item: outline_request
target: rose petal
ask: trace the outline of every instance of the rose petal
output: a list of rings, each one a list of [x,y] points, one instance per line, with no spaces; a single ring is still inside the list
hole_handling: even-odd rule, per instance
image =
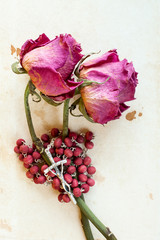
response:
[[[103,86],[102,90],[105,91],[105,89],[110,91],[119,91],[119,94],[117,94],[117,99],[120,103],[128,101],[135,99],[134,96],[135,92],[135,88],[137,84],[137,72],[136,74],[132,63],[128,63],[126,59],[122,61],[110,63],[105,63],[96,67],[86,68],[84,71],[83,68],[81,73],[80,71],[80,76],[82,79],[85,78],[89,80],[100,82],[105,82],[105,81],[109,76],[110,78],[107,82],[103,84]]]
[[[120,114],[129,108],[130,107],[124,104],[125,103],[120,103],[119,108],[119,110],[117,116],[116,115],[114,119],[119,119],[122,114]]]
[[[45,65],[42,69],[42,67],[32,67],[31,69],[28,73],[30,76],[34,85],[36,86],[36,88],[44,94],[50,96],[56,96],[67,93],[75,89],[75,88],[81,84],[82,83],[75,83],[75,85],[70,87],[66,83],[62,78],[60,74],[52,68],[50,66],[50,68],[46,66],[45,68]],[[46,80],[47,78],[47,82]]]
[[[70,80],[67,80],[67,84],[70,88],[71,91],[67,93],[59,95],[60,96],[54,96],[56,97],[51,96],[49,97],[56,101],[63,101],[69,98],[72,98],[75,92],[75,88],[76,88],[82,84],[83,82],[84,81],[80,82],[74,82]]]
[[[83,63],[82,67],[82,71],[83,73],[83,68],[88,67],[86,68],[90,67],[94,67],[96,66],[96,67],[100,65],[103,65],[105,63],[115,62],[119,61],[119,57],[118,57],[116,49],[109,51],[104,54],[101,56],[96,58]]]
[[[41,35],[35,40],[30,39],[28,40],[22,45],[20,55],[20,62],[22,65],[22,60],[24,55],[28,52],[29,52],[34,49],[38,47],[43,46],[43,44],[44,44],[50,41],[50,40],[44,33]]]
[[[100,91],[101,87],[102,86],[88,86],[81,89],[81,94],[86,110],[89,115],[95,122],[103,124],[107,123],[107,122],[112,120],[117,116],[119,109],[119,105],[118,101],[114,100],[114,98],[115,92],[110,93],[109,91],[107,95],[106,92],[104,92]]]
[[[62,94],[58,96],[52,97],[54,96],[48,96],[55,101],[63,101],[69,98],[72,98],[74,94],[75,91],[73,90],[65,94]]]
[[[43,67],[41,68],[48,67],[52,67],[53,69],[57,69],[61,67],[65,64],[68,54],[68,49],[66,43],[61,43],[59,38],[57,36],[55,39],[51,41],[46,45],[43,46],[39,48],[34,49],[30,52],[25,55],[22,61],[22,66],[26,69],[24,70],[28,71],[33,67]]]
[[[67,93],[73,90],[82,83],[73,82],[65,79],[71,76],[71,74],[76,64],[82,56],[79,52],[82,51],[80,47],[77,43],[71,36],[66,34],[65,36],[61,35],[40,48],[36,48],[28,53],[23,57],[22,64],[23,66],[30,76],[32,81],[36,88],[46,95],[51,96],[56,96]]]
[[[58,71],[61,75],[63,79],[67,79],[70,78],[70,74],[71,74],[75,66],[82,57],[83,55],[79,53],[82,51],[80,44],[78,44],[74,38],[70,35],[65,34],[64,36],[62,35],[60,35],[61,41],[66,43],[67,45],[68,53],[67,58],[64,65],[60,68],[59,67]]]

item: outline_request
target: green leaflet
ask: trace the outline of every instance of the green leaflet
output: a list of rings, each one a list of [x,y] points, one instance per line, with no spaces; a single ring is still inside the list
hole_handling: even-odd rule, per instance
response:
[[[62,104],[63,102],[58,103],[53,100],[49,97],[40,92],[40,94],[44,101],[45,100],[48,104],[52,105],[56,107]]]
[[[91,84],[96,84],[101,85],[107,82],[110,78],[109,76],[104,82],[101,82],[91,81],[87,79],[79,79],[79,81],[83,81],[85,82],[81,84],[80,87],[81,88],[85,87],[86,86],[93,85]]]
[[[16,62],[12,64],[11,67],[12,71],[17,74],[26,74],[27,72],[24,68],[20,67],[17,66],[19,66],[19,62]]]
[[[74,96],[80,94],[80,91],[78,87],[75,89],[75,91]]]
[[[87,120],[93,123],[95,123],[88,115],[85,108],[82,98],[81,98],[79,102],[79,109],[80,111]]]
[[[36,97],[37,99],[32,98],[33,101],[36,102],[40,102],[41,101],[41,97],[40,96],[35,90],[36,88],[33,84],[31,80],[30,79],[28,86],[29,84],[29,90],[31,95]]]
[[[94,53],[90,53],[88,54],[83,56],[80,61],[79,61],[75,67],[74,71],[73,72],[75,75],[76,76],[79,78],[79,70],[81,65],[85,60],[86,59],[92,55],[94,54],[98,54],[100,51],[96,53],[92,52]]]
[[[81,115],[77,115],[73,114],[73,110],[75,110],[77,105],[78,103],[79,105],[79,102],[81,98],[82,97],[79,98],[73,102],[69,109],[70,109],[70,114],[75,117],[80,117],[84,115],[79,114]]]
[[[32,95],[34,94],[36,88],[30,79],[29,84],[29,90]]]

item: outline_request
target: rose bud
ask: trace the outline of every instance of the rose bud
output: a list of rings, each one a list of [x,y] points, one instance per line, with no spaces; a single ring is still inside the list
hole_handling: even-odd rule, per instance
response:
[[[73,71],[75,66],[83,56],[80,52],[82,50],[80,46],[73,37],[69,34],[61,35],[56,37],[55,39],[51,40],[44,34],[42,34],[35,41],[31,39],[27,40],[23,45],[21,49],[20,56],[20,62],[22,66],[28,73],[33,83],[37,89],[45,95],[47,95],[57,101],[61,101],[72,97],[74,93],[74,90],[83,82],[74,82],[70,77]]]
[[[127,59],[120,61],[116,50],[112,50],[95,59],[93,59],[82,64],[80,72],[80,78],[89,80],[97,82],[95,84],[93,83],[90,85],[82,87],[81,90],[82,101],[81,103],[85,108],[88,115],[93,121],[102,124],[104,124],[111,120],[118,119],[123,111],[129,108],[124,102],[134,100],[135,89],[138,82],[137,77],[137,73],[134,68],[132,63],[128,63]],[[84,109],[82,106],[81,108],[82,114]]]

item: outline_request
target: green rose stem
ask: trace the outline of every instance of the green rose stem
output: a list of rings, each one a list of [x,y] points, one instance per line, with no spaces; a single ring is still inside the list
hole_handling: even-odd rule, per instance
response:
[[[90,220],[93,224],[102,234],[107,240],[117,240],[117,238],[112,234],[114,233],[111,233],[110,229],[105,226],[93,213],[81,198],[79,197],[80,198],[76,198],[77,204],[86,217]]]
[[[86,238],[88,240],[93,240],[93,237],[90,228],[87,218],[91,221],[96,228],[100,231],[107,240],[117,240],[116,238],[110,231],[93,213],[88,207],[82,198],[78,197],[80,198],[76,198],[77,204],[83,214],[82,217],[82,221],[84,232],[85,230]],[[24,94],[24,103],[27,121],[31,137],[33,142],[36,146],[39,151],[40,151],[43,158],[49,166],[51,163],[48,157],[44,151],[43,150],[43,145],[40,140],[36,135],[32,121],[29,104],[29,96],[31,93],[29,88],[29,84],[28,83]],[[63,122],[66,124],[64,133],[68,132],[68,119]],[[68,110],[65,109],[64,111],[65,113],[65,117],[68,118],[68,113],[67,115]],[[69,102],[64,105],[67,109],[68,108]],[[83,217],[85,216],[86,218]],[[86,221],[87,219],[87,223]]]
[[[28,126],[30,133],[33,143],[34,143],[41,154],[44,160],[45,160],[48,165],[51,165],[51,163],[47,155],[43,150],[43,145],[39,138],[37,138],[34,128],[31,115],[30,110],[28,98],[29,98],[29,94],[31,94],[29,87],[29,83],[28,82],[24,95],[24,102],[25,110]]]
[[[69,115],[69,103],[70,99],[68,99],[64,101],[63,116],[63,125],[62,138],[64,141],[65,137],[68,135],[68,131]],[[83,213],[81,210],[81,221],[84,232],[87,240],[94,240],[90,226],[88,219]],[[84,198],[83,193],[81,197],[83,200],[84,202]]]
[[[69,115],[69,103],[70,99],[68,99],[64,101],[63,116],[63,125],[62,138],[64,141],[65,138],[68,134],[68,129]]]
[[[87,240],[94,240],[92,232],[90,226],[88,219],[83,213],[80,209],[81,213],[81,221],[84,232]],[[81,198],[85,203],[85,200],[83,194],[82,193]]]
[[[86,237],[87,240],[94,240],[90,227],[88,219],[92,222],[95,226],[103,235],[107,240],[116,240],[115,236],[111,232],[104,224],[100,222],[100,221],[92,212],[85,203],[83,193],[82,196],[78,198],[76,198],[77,204],[79,207],[81,211],[81,220],[83,229],[85,233]],[[64,138],[68,135],[68,131],[69,113],[69,99],[68,99],[64,101],[63,118],[63,127],[62,138],[64,141]]]
[[[33,142],[36,146],[39,151],[40,151],[43,158],[49,166],[51,163],[47,156],[45,152],[43,152],[43,146],[39,138],[37,138],[34,128],[31,115],[28,98],[29,98],[29,94],[31,94],[29,87],[29,82],[28,84],[25,91],[24,98],[25,111],[28,125],[31,137]],[[63,140],[68,134],[68,125],[69,107],[69,99],[68,99],[64,102],[63,121],[63,133],[62,131]],[[87,240],[94,240],[90,227],[89,222],[85,215],[82,212],[81,215],[81,220],[83,229]]]

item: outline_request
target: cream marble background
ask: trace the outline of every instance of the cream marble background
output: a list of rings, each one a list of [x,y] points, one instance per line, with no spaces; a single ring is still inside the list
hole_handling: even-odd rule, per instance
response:
[[[47,0],[43,1],[19,0],[0,0],[0,7],[1,11],[0,18],[1,22],[0,31],[1,40],[0,45],[1,62],[0,67],[0,92],[0,100],[1,114],[0,125],[1,129],[0,160],[0,240],[81,240],[85,239],[79,220],[80,214],[76,206],[69,204],[60,204],[57,200],[57,194],[49,187],[36,185],[25,177],[25,171],[13,152],[13,147],[17,138],[24,137],[29,143],[30,139],[25,117],[23,103],[23,94],[28,78],[27,76],[17,76],[11,72],[10,66],[15,60],[10,51],[10,46],[20,47],[29,38],[37,38],[39,34],[45,32],[51,39],[61,33],[71,33],[82,45],[84,53],[101,50],[103,52],[117,47],[120,59],[126,58],[134,63],[135,68],[139,73],[139,83],[136,93],[136,100],[130,103],[131,108],[118,120],[109,123],[105,127],[91,124],[84,119],[78,120],[70,117],[70,125],[73,130],[89,129],[95,132],[95,149],[90,153],[97,168],[96,179],[96,185],[86,196],[87,203],[100,219],[112,230],[119,240],[158,240],[160,236],[160,153],[159,149],[160,135],[160,105],[159,100],[160,90],[159,58],[160,4],[159,0],[116,0],[112,1],[106,0],[83,0],[79,1],[73,0]],[[47,131],[54,126],[61,127],[62,108],[56,109],[42,102],[40,104],[32,103],[33,116],[38,135]],[[126,114],[136,110],[136,119],[129,121],[125,119]],[[104,240],[103,236],[96,231],[93,226],[93,232],[96,240]],[[137,115],[142,111],[142,117]]]

